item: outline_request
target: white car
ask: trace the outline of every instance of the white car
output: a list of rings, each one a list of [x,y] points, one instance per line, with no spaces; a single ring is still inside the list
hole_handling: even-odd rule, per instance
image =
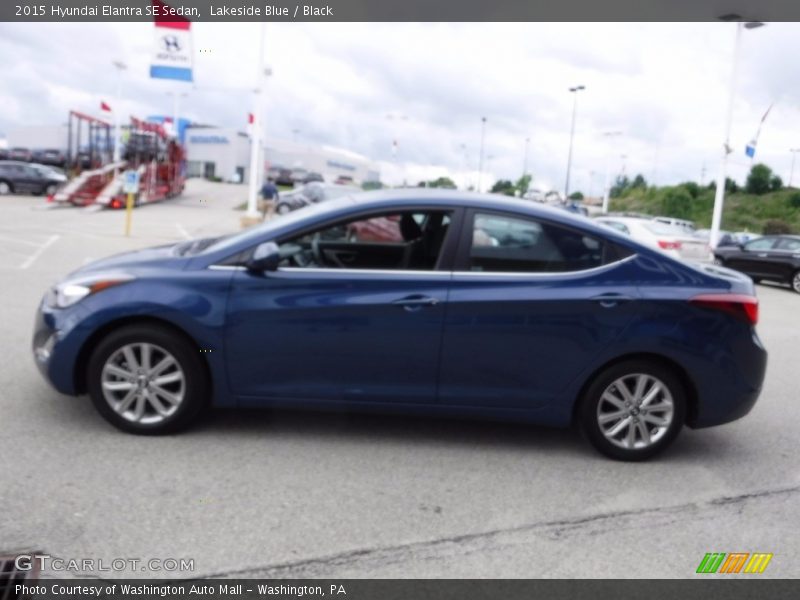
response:
[[[683,230],[687,233],[691,234],[695,234],[695,226],[693,222],[687,220],[669,217],[657,216],[653,218],[654,221],[674,226]]]
[[[596,219],[597,222],[613,228],[628,235],[638,242],[662,252],[674,258],[687,261],[699,261],[708,260],[710,256],[707,243],[682,228],[660,222],[652,219],[629,217],[622,217],[604,216]]]

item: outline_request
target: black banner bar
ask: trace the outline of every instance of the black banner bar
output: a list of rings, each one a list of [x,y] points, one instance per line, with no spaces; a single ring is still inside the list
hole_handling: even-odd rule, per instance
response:
[[[714,21],[721,18],[766,21],[800,21],[800,3],[795,0],[633,0],[400,0],[392,1],[358,0],[164,0],[172,12],[161,16],[210,22],[255,21],[382,22],[425,21],[495,22],[510,21],[632,22],[647,21]],[[153,21],[155,10],[164,11],[149,0],[1,0],[0,5],[0,21],[15,22],[96,22]]]
[[[612,598],[616,600],[662,600],[670,599],[691,600],[763,598],[775,600],[800,597],[800,586],[797,580],[763,579],[759,576],[699,576],[695,579],[675,580],[489,580],[267,580],[241,579],[174,580],[134,579],[125,580],[79,579],[45,579],[15,584],[8,598],[33,598],[45,600],[176,600],[206,598],[287,600],[301,598],[316,598],[356,600],[486,600],[491,599],[514,600],[594,600],[600,598]]]

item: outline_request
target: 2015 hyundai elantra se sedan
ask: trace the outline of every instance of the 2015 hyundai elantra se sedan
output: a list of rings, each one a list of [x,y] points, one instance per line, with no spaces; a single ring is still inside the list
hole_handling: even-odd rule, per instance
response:
[[[519,200],[449,191],[412,190],[360,194],[309,207],[235,235],[180,243],[118,255],[84,266],[53,287],[39,306],[33,342],[36,364],[62,394],[89,394],[100,413],[118,429],[145,434],[172,432],[188,425],[206,405],[250,407],[266,406],[363,409],[505,419],[557,426],[578,425],[597,449],[614,458],[637,460],[651,456],[671,443],[684,425],[700,428],[742,418],[755,404],[764,379],[767,354],[755,331],[758,307],[751,279],[721,267],[684,264],[578,215]],[[358,232],[371,231],[368,242],[359,238]]]

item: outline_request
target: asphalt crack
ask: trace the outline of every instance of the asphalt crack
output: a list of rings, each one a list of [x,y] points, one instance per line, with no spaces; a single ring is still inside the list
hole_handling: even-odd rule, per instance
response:
[[[361,562],[368,562],[383,566],[401,562],[424,555],[433,560],[440,554],[450,551],[469,554],[497,541],[504,536],[529,532],[541,532],[554,540],[564,539],[569,536],[579,534],[597,535],[612,527],[620,529],[620,521],[634,521],[642,517],[648,517],[650,525],[668,525],[680,520],[686,520],[686,512],[698,512],[723,506],[741,505],[771,497],[789,496],[800,492],[800,486],[791,487],[716,498],[702,502],[691,502],[672,506],[608,512],[582,517],[530,523],[512,527],[445,537],[430,540],[357,549],[329,555],[267,565],[228,570],[206,575],[206,577],[246,577],[287,578],[329,576],[332,568],[351,566]],[[477,543],[481,548],[469,548]]]

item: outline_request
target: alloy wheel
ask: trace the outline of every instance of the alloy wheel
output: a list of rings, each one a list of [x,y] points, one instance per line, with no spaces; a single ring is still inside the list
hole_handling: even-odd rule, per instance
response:
[[[671,392],[665,383],[653,375],[641,373],[635,373],[620,377],[612,382],[603,393],[597,406],[596,417],[600,430],[606,439],[617,447],[628,450],[649,448],[666,435],[673,422],[675,414],[675,405]]]
[[[157,345],[149,343],[131,343],[121,347],[110,355],[102,369],[101,383],[103,396],[110,407],[123,418],[133,423],[148,425],[159,423],[172,416],[178,409],[184,398],[186,391],[186,380],[183,369],[177,359],[165,349]]]
[[[798,271],[794,274],[792,286],[793,286],[794,291],[798,293],[800,293],[800,271]]]
[[[7,183],[3,182],[0,182],[0,195],[5,195],[10,193],[10,187]]]

